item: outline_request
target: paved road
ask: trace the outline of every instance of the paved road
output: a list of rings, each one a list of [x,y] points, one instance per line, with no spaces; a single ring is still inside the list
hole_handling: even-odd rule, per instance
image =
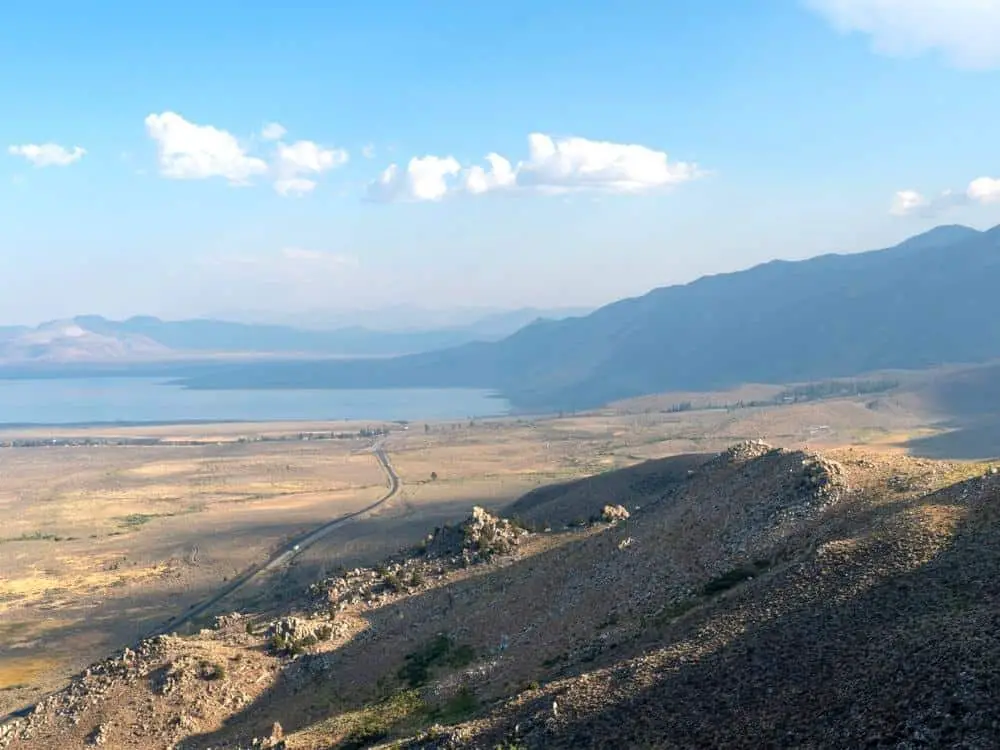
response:
[[[390,462],[382,441],[377,441],[372,448],[373,453],[387,477],[388,483],[387,492],[375,502],[355,512],[338,517],[317,528],[291,540],[278,550],[265,562],[253,567],[208,599],[199,603],[178,618],[169,622],[154,634],[163,634],[178,631],[234,593],[248,585],[259,577],[286,564],[325,536],[354,519],[370,512],[387,502],[397,494],[400,488],[400,480]]]
[[[358,511],[341,516],[288,542],[265,562],[252,568],[208,599],[198,604],[178,618],[170,622],[150,635],[164,634],[178,631],[235,592],[241,589],[263,574],[291,561],[295,557],[328,534],[351,520],[370,512],[388,501],[396,495],[400,488],[400,480],[392,466],[385,451],[382,441],[376,441],[372,450],[380,466],[387,476],[388,484],[387,492],[374,503]],[[36,699],[35,703],[0,717],[0,725],[12,718],[26,716],[33,710],[36,704],[54,693],[49,693]]]

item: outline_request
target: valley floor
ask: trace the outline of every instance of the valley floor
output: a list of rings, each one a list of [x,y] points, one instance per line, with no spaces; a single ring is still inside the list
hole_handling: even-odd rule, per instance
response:
[[[199,445],[0,449],[0,508],[7,520],[0,544],[0,713],[31,703],[88,664],[162,626],[301,531],[369,503],[384,490],[384,481],[364,439],[267,443],[245,438],[312,431],[357,430],[361,425],[288,424],[126,428],[120,433],[182,439]],[[220,608],[254,613],[257,625],[301,605],[301,592],[338,570],[370,566],[424,537],[432,528],[463,519],[476,504],[497,512],[531,490],[596,476],[605,483],[564,494],[562,504],[543,502],[551,518],[523,503],[513,508],[531,528],[574,526],[594,513],[593,503],[602,496],[641,506],[645,494],[635,475],[614,473],[648,459],[719,451],[737,441],[761,437],[791,449],[867,443],[876,449],[874,462],[903,461],[908,440],[941,433],[933,416],[916,408],[905,397],[853,398],[760,408],[673,410],[685,393],[617,405],[595,413],[548,419],[512,418],[477,422],[394,425],[387,445],[404,490],[378,514],[358,520],[307,551],[273,579]],[[508,697],[516,687],[552,679],[576,658],[569,648],[545,656],[558,670],[521,666],[476,699],[476,704]],[[521,555],[538,560],[561,559],[581,540],[597,532],[583,528],[527,539]],[[391,610],[401,624],[423,619],[428,609],[456,607],[453,574],[446,575],[439,594],[428,593]],[[328,695],[286,729],[299,732],[301,747],[327,716],[367,710],[362,703],[341,704]],[[476,652],[515,638],[516,622],[465,625],[477,637]],[[973,464],[937,464],[915,461],[902,474],[927,466],[938,484],[981,469]],[[466,593],[465,620],[474,624],[483,603],[478,594]],[[261,674],[284,675],[283,661],[262,655]],[[418,646],[417,636],[401,625],[398,649]],[[244,651],[253,639],[235,644],[240,659],[257,659]],[[748,393],[716,394],[718,402],[734,402]],[[369,701],[381,693],[372,686],[357,694]],[[406,655],[386,649],[387,666]],[[546,608],[557,593],[537,595]],[[344,620],[363,626],[366,614]],[[450,700],[446,692],[423,706]],[[688,464],[666,474],[688,474]],[[259,677],[261,690],[273,678]],[[27,438],[53,432],[32,431]]]

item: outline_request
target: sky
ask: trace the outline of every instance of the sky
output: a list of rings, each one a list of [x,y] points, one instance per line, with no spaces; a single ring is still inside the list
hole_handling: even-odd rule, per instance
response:
[[[23,324],[87,313],[178,318],[229,311],[293,312],[376,308],[404,304],[426,307],[594,306],[708,274],[742,269],[767,260],[881,248],[944,222],[986,228],[1000,223],[1000,0],[761,0],[751,3],[707,3],[702,0],[562,0],[471,3],[466,0],[371,0],[367,3],[237,0],[159,4],[111,1],[7,0],[0,34],[0,324]]]

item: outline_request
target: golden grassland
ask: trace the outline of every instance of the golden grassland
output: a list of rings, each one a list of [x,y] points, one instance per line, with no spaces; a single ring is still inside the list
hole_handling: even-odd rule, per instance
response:
[[[375,501],[385,490],[385,478],[363,440],[244,442],[240,438],[326,431],[356,432],[363,425],[342,423],[274,423],[4,431],[0,438],[154,437],[161,440],[200,441],[198,445],[0,448],[0,704],[0,714],[61,683],[70,673],[177,616],[268,555],[290,537]],[[843,399],[768,408],[669,411],[686,394],[672,394],[611,406],[589,414],[544,419],[518,418],[395,426],[386,444],[403,490],[376,515],[344,527],[303,554],[282,577],[282,586],[301,586],[334,566],[366,564],[420,538],[436,525],[463,517],[474,503],[498,509],[535,487],[624,467],[649,458],[720,449],[740,439],[761,438],[786,447],[826,448],[867,442],[886,450],[900,450],[912,436],[935,431],[925,417],[891,400]],[[743,397],[764,397],[763,387],[742,393]],[[734,394],[724,394],[707,404],[728,402]]]

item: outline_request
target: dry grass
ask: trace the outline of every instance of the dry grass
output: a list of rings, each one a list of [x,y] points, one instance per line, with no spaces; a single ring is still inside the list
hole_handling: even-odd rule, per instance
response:
[[[0,626],[34,627],[56,612],[63,621],[35,644],[13,652],[0,648],[0,671],[17,659],[37,659],[42,652],[57,654],[58,667],[46,667],[43,679],[31,678],[31,689],[0,694],[0,712],[24,702],[39,689],[61,682],[65,675],[180,613],[252,564],[259,563],[288,537],[371,502],[384,491],[384,477],[362,443],[349,441],[237,442],[240,437],[292,435],[299,432],[358,431],[357,423],[286,423],[5,431],[0,438],[116,437],[203,441],[197,446],[38,448],[0,450],[0,512],[5,520],[0,536]],[[929,426],[925,417],[889,400],[875,410],[863,399],[843,399],[782,407],[671,413],[669,407],[687,394],[671,394],[559,419],[504,419],[476,422],[418,424],[392,433],[387,446],[404,486],[401,494],[372,521],[347,526],[301,557],[282,582],[282,589],[305,586],[311,576],[335,566],[369,562],[419,538],[435,525],[463,516],[474,503],[497,509],[537,487],[629,466],[645,459],[720,449],[747,437],[764,437],[777,446],[818,448],[867,440],[888,451]],[[724,395],[747,399],[767,396],[767,386]]]

